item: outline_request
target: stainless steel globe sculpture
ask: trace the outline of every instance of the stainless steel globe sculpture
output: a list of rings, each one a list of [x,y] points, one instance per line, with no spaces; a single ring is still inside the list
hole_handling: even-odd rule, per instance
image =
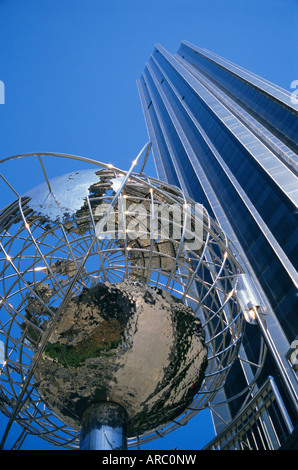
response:
[[[21,195],[6,178],[1,178],[16,197],[0,212],[1,286],[0,336],[3,359],[0,369],[0,409],[9,419],[6,435],[13,421],[21,425],[23,432],[20,440],[27,434],[37,435],[55,445],[73,449],[79,447],[82,418],[85,410],[99,403],[116,403],[123,408],[127,418],[128,447],[139,445],[166,434],[184,424],[199,411],[207,407],[224,383],[231,367],[237,359],[243,328],[243,316],[234,294],[234,281],[241,269],[224,232],[209,216],[206,210],[184,195],[180,189],[134,171],[149,148],[145,145],[128,172],[84,157],[55,154],[32,154],[6,159],[7,163],[31,156],[42,169],[45,179],[39,186]],[[72,172],[56,178],[48,178],[44,163],[48,158],[88,164],[89,168]]]

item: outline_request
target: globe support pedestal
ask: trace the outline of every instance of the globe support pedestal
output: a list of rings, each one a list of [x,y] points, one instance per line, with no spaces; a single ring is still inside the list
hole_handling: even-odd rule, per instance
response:
[[[126,422],[126,413],[122,407],[113,403],[106,402],[89,406],[83,414],[80,441],[80,450],[123,450],[127,449]]]

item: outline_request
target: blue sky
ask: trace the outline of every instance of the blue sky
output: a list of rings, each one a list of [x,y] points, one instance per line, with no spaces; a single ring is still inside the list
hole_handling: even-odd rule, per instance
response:
[[[0,105],[0,158],[23,153],[40,151],[65,153],[85,156],[126,169],[148,139],[136,85],[136,81],[157,42],[173,53],[177,51],[181,40],[186,40],[210,50],[290,91],[292,81],[298,79],[298,0],[25,0],[0,0],[0,79],[5,85],[5,104]],[[199,414],[183,429],[151,444],[151,448],[200,449],[212,436],[209,420]],[[36,176],[35,168],[21,162],[16,170],[5,166],[3,172],[21,193],[30,189]],[[52,176],[65,173],[63,164],[57,169],[57,160],[47,162],[47,172]],[[50,447],[42,440],[27,439],[24,448],[45,449]],[[156,175],[151,157],[146,169],[147,174]],[[2,203],[9,197],[0,186]],[[16,436],[14,429],[8,443]]]

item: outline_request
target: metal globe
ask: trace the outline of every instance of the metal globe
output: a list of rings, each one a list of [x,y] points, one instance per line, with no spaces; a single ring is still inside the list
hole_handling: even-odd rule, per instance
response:
[[[35,154],[45,173],[45,181],[4,208],[0,215],[2,260],[1,337],[4,347],[4,359],[1,371],[1,411],[23,426],[25,433],[37,434],[54,444],[72,448],[78,448],[80,425],[85,409],[100,402],[118,403],[127,413],[128,447],[153,439],[170,431],[185,423],[200,410],[206,408],[223,384],[237,356],[242,334],[243,316],[233,294],[233,280],[242,271],[225,234],[203,207],[185,196],[180,189],[134,171],[138,158],[128,172],[88,159],[63,155]],[[91,169],[72,172],[54,179],[48,178],[42,160],[56,156],[91,164]]]

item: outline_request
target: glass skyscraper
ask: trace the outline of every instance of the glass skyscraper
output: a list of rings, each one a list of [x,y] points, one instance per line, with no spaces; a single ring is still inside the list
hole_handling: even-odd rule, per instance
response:
[[[298,238],[297,219],[298,185],[297,179],[298,135],[298,112],[290,93],[273,84],[210,52],[183,41],[177,53],[173,55],[157,44],[137,83],[158,177],[162,180],[182,188],[190,197],[204,205],[211,215],[222,227],[241,254],[247,269],[257,286],[266,314],[266,333],[256,326],[248,325],[244,333],[243,352],[247,360],[245,367],[234,367],[220,396],[227,400],[221,411],[223,418],[213,415],[216,432],[224,437],[213,445],[222,449],[228,438],[223,434],[232,427],[243,407],[241,398],[230,400],[248,380],[247,366],[256,363],[256,343],[260,336],[267,335],[268,350],[263,368],[257,379],[258,391],[270,380],[278,404],[273,411],[268,405],[262,422],[252,419],[250,428],[264,425],[263,431],[256,430],[253,436],[243,435],[242,444],[235,440],[233,448],[286,448],[294,445],[297,420],[298,316],[297,277],[297,242]],[[250,412],[261,406],[259,401],[250,407]],[[271,432],[267,423],[273,423]]]

